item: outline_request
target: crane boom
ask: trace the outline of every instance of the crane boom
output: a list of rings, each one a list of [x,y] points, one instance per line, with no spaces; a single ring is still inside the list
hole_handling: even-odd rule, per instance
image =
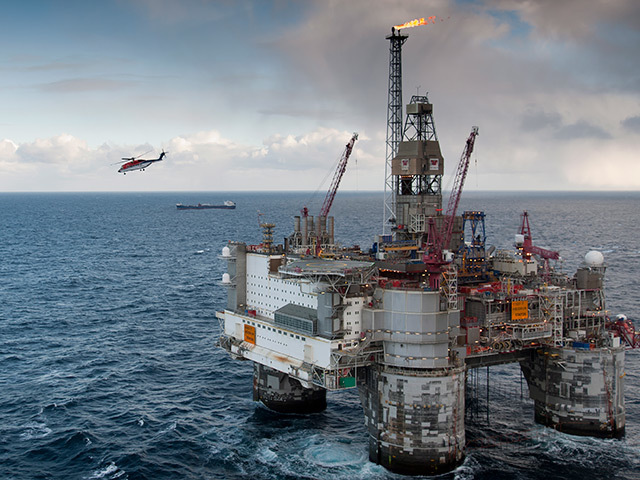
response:
[[[539,247],[533,245],[532,240],[531,229],[529,223],[528,211],[524,211],[522,215],[522,223],[520,233],[523,237],[523,243],[522,248],[525,253],[537,255],[545,260],[559,260],[560,258],[559,252],[546,249]]]
[[[331,186],[326,196],[319,215],[324,217],[328,216],[330,210],[342,177],[346,169],[346,166],[354,145],[358,137],[358,133],[354,133],[352,137],[346,146],[344,151],[341,157],[334,175]]]
[[[426,251],[423,258],[428,276],[429,286],[434,291],[439,289],[441,275],[444,267],[448,262],[443,256],[443,249],[448,248],[451,238],[455,216],[457,210],[468,169],[469,161],[474,147],[475,139],[478,134],[478,127],[474,126],[466,142],[457,170],[446,213],[440,229],[437,229],[434,217],[429,218]]]
[[[467,140],[460,160],[457,169],[455,178],[441,230],[440,239],[441,248],[448,248],[451,239],[454,221],[468,169],[470,158],[473,151],[476,136],[478,135],[478,127],[474,126]]]

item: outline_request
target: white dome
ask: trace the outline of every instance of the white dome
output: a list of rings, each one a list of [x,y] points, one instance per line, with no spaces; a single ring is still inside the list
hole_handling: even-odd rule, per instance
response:
[[[223,273],[222,278],[222,283],[225,284],[229,284],[231,283],[230,276],[228,273]]]
[[[601,252],[593,250],[587,253],[584,258],[585,263],[590,267],[601,267],[604,263],[604,256]]]
[[[515,245],[518,246],[523,245],[524,243],[524,235],[520,234],[516,234],[515,237]]]
[[[230,257],[230,251],[229,247],[225,246],[222,250],[222,256],[225,257]]]

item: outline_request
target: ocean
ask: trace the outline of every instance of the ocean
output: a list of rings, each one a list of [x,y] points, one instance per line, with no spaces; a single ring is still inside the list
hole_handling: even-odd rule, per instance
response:
[[[234,360],[214,345],[221,331],[214,312],[225,307],[226,291],[219,283],[226,263],[217,257],[228,240],[260,243],[259,221],[276,223],[274,238],[280,241],[293,230],[293,218],[305,204],[314,213],[323,199],[309,193],[171,193],[5,193],[0,195],[0,479],[266,479],[404,479],[369,461],[363,415],[355,389],[328,395],[328,410],[311,416],[279,415],[252,401],[252,365]],[[630,350],[626,357],[626,436],[618,441],[564,435],[533,423],[533,408],[517,364],[470,372],[467,405],[467,456],[463,466],[439,479],[640,479],[640,352]],[[529,212],[534,244],[560,251],[563,271],[573,274],[589,249],[605,253],[608,308],[612,315],[623,313],[640,324],[638,213],[640,193],[528,193],[464,192],[459,210],[484,210],[488,247],[511,248],[523,209]],[[344,245],[370,246],[382,227],[382,192],[338,192],[331,214],[336,217],[336,239]],[[177,211],[175,203],[216,203],[235,200],[238,209]]]

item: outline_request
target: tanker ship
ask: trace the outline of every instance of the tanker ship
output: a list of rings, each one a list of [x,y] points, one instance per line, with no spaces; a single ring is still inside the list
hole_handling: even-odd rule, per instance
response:
[[[327,404],[327,392],[357,387],[368,433],[369,459],[396,473],[426,475],[448,472],[460,465],[465,457],[465,394],[467,373],[474,368],[518,362],[526,379],[538,423],[571,434],[604,437],[621,437],[625,430],[624,381],[625,348],[638,345],[640,338],[626,318],[611,319],[606,309],[604,291],[605,257],[598,251],[586,252],[584,263],[572,277],[554,269],[559,253],[534,245],[527,212],[523,212],[513,251],[485,249],[484,211],[457,212],[471,154],[480,129],[472,127],[457,166],[453,187],[444,210],[441,183],[445,166],[434,124],[433,107],[426,96],[413,96],[406,108],[404,126],[401,96],[401,47],[408,37],[393,29],[390,41],[390,67],[384,224],[371,249],[338,248],[334,239],[334,218],[328,214],[357,135],[348,142],[319,216],[311,217],[306,209],[294,219],[293,232],[280,244],[273,243],[273,224],[263,222],[263,241],[256,245],[231,240],[221,251],[228,268],[221,281],[228,291],[227,306],[216,314],[222,328],[218,344],[235,359],[250,360],[254,367],[253,398],[275,411],[301,414],[323,411]]]

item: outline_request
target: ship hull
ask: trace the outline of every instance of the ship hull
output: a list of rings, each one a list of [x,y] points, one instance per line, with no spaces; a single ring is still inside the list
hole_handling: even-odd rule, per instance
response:
[[[192,210],[215,209],[234,209],[237,207],[234,205],[230,206],[224,205],[183,205],[179,204],[175,206],[179,210]]]

